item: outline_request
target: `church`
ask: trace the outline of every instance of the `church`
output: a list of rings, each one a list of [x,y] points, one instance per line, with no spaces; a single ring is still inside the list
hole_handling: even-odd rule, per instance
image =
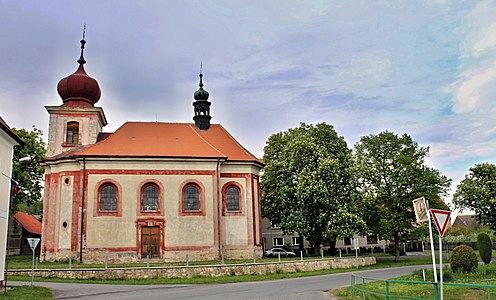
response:
[[[263,163],[236,141],[222,125],[211,123],[209,94],[203,87],[203,76],[200,71],[199,88],[194,94],[192,115],[194,123],[126,122],[113,133],[103,132],[107,122],[103,108],[95,105],[102,95],[98,82],[86,73],[84,53],[85,39],[81,40],[81,54],[76,72],[60,80],[57,89],[62,101],[61,106],[46,106],[49,116],[48,143],[47,156],[42,163],[45,169],[45,188],[43,204],[42,240],[40,260],[55,261],[71,258],[84,263],[101,262],[106,259],[112,262],[129,262],[151,259],[167,262],[188,260],[243,259],[262,256],[260,187],[259,176]]]

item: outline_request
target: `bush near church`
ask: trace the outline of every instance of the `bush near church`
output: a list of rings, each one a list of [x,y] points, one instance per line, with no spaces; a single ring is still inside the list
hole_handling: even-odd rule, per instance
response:
[[[477,269],[478,263],[477,256],[474,251],[472,247],[465,245],[460,245],[455,247],[452,252],[450,258],[450,265],[453,272],[472,272]]]
[[[479,252],[481,259],[484,263],[484,264],[488,264],[491,262],[492,256],[492,243],[490,238],[488,234],[482,232],[477,235],[477,244]]]

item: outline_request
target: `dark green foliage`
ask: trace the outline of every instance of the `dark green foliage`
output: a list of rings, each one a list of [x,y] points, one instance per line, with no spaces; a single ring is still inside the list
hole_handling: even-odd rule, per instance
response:
[[[489,264],[491,262],[492,256],[492,243],[488,234],[482,232],[477,235],[477,245],[480,255],[481,259],[485,264]]]
[[[475,212],[476,218],[479,223],[489,226],[492,230],[496,230],[496,201],[493,200],[496,198],[496,164],[483,163],[481,164],[477,164],[469,170],[469,172],[458,186],[456,192],[453,197],[453,203],[457,209],[465,209],[467,208]]]
[[[331,125],[324,123],[309,125],[302,123],[299,127],[290,129],[270,136],[264,149],[263,160],[266,164],[261,180],[263,216],[275,223],[279,223],[286,233],[292,233],[296,232],[305,237],[315,247],[335,238],[351,236],[357,232],[367,233],[365,223],[362,218],[364,210],[361,195],[358,188],[358,178],[351,151],[348,147],[343,137],[339,136]]]
[[[13,128],[13,131],[24,141],[25,145],[15,146],[14,150],[12,178],[18,182],[18,191],[16,196],[12,198],[12,204],[11,208],[13,212],[30,207],[33,211],[29,212],[38,214],[41,213],[41,193],[43,186],[42,181],[44,172],[44,168],[38,162],[45,158],[46,151],[44,142],[42,136],[42,131],[34,127],[30,132],[24,129],[17,129]],[[19,162],[19,160],[26,157],[30,157],[32,159]]]
[[[363,136],[355,146],[355,156],[360,177],[361,187],[365,195],[366,207],[365,221],[371,231],[386,239],[394,240],[396,259],[398,261],[400,253],[400,240],[408,236],[412,230],[415,219],[415,214],[412,208],[412,200],[420,197],[424,197],[429,200],[433,207],[445,207],[444,202],[436,200],[445,195],[449,188],[451,181],[437,170],[427,166],[426,159],[429,155],[429,149],[418,145],[409,135],[405,134],[400,136],[388,131],[384,131],[376,135]]]
[[[472,272],[477,269],[478,263],[477,256],[474,251],[470,246],[464,245],[460,245],[455,247],[452,252],[450,258],[450,265],[453,272]]]

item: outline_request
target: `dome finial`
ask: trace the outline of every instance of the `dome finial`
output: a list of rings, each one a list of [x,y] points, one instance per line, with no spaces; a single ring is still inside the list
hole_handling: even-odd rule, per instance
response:
[[[82,65],[83,64],[87,63],[86,62],[84,58],[84,47],[86,42],[85,39],[86,24],[84,24],[83,32],[83,36],[81,42],[80,40],[81,46],[81,53],[80,57],[77,62]]]
[[[200,87],[194,94],[194,99],[198,101],[204,101],[208,100],[209,96],[209,93],[203,89],[203,85],[204,86],[202,78],[203,78],[202,67],[202,62],[200,68],[200,72],[199,76],[200,78],[199,87]]]

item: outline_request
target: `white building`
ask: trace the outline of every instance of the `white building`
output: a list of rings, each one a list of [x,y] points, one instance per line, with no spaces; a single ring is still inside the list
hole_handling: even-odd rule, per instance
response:
[[[0,286],[3,286],[6,257],[7,235],[9,217],[10,201],[12,186],[11,178],[12,174],[13,150],[13,146],[23,144],[22,140],[11,130],[4,120],[0,116],[0,169],[1,173],[0,178]]]

